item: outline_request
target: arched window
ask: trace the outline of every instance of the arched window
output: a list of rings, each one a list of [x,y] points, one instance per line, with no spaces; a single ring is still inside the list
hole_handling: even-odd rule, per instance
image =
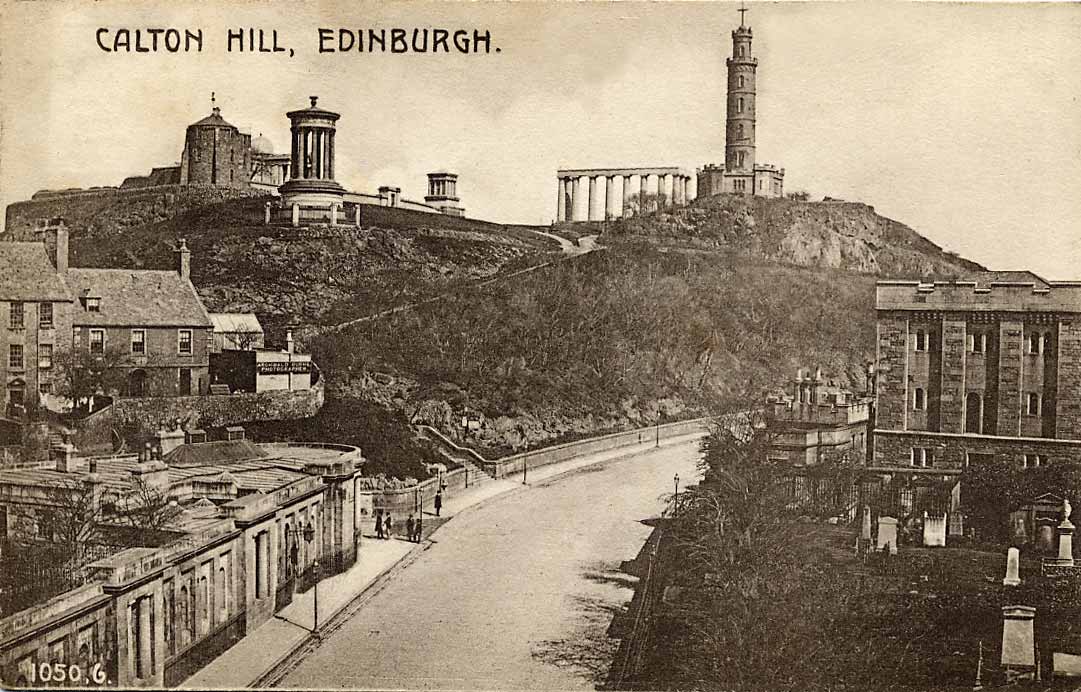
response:
[[[742,97],[737,98],[737,113],[743,113],[744,109],[744,102]]]
[[[743,123],[739,123],[737,127],[737,134],[738,138],[743,139],[745,136],[745,127]]]
[[[737,87],[742,89],[745,85],[745,81],[744,76],[740,75],[738,76],[737,77]]]
[[[739,57],[744,57],[745,53],[745,49],[744,46],[739,46],[737,50],[738,56]]]

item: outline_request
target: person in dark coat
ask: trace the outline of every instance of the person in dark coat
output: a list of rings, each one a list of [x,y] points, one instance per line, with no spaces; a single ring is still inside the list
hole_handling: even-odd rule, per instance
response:
[[[407,540],[411,542],[414,540],[415,532],[415,520],[413,514],[410,514],[406,522]]]
[[[418,543],[421,542],[423,531],[423,525],[422,521],[423,513],[421,513],[418,517],[414,527],[415,535],[414,541]]]
[[[383,520],[383,516],[382,509],[376,513],[375,524],[376,534],[377,538],[381,539],[385,538],[384,531]]]
[[[384,538],[388,539],[392,539],[392,527],[393,527],[391,514],[388,511],[384,516],[384,531],[385,533]]]
[[[436,516],[439,517],[442,505],[442,490],[438,490],[436,494],[434,500],[434,505]]]

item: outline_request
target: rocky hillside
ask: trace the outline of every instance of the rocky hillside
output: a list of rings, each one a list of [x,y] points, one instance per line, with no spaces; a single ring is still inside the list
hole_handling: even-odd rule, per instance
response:
[[[395,214],[380,213],[380,227],[316,226],[298,228],[262,225],[264,199],[236,200],[189,210],[166,220],[126,230],[119,236],[92,228],[72,232],[72,265],[163,268],[172,266],[172,248],[177,238],[184,237],[192,253],[192,279],[210,311],[255,312],[271,330],[286,324],[320,324],[333,323],[434,295],[462,282],[469,282],[544,260],[559,249],[555,242],[523,229],[503,230],[495,225],[454,223],[452,228],[442,226],[438,215],[405,216],[407,223],[398,223]],[[415,225],[416,217],[424,218],[426,225]]]
[[[979,265],[947,252],[902,223],[878,215],[871,206],[859,203],[835,201],[811,202],[730,195],[720,195],[697,200],[689,207],[656,213],[614,222],[602,240],[611,243],[643,238],[668,245],[732,252],[742,255],[804,266],[832,268],[877,275],[881,277],[950,276],[982,269]]]

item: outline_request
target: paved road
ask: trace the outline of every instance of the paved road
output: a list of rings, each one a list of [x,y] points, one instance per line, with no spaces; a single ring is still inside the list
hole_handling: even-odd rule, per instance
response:
[[[435,535],[431,547],[280,683],[282,687],[308,688],[481,689],[592,689],[603,680],[618,643],[605,637],[612,613],[632,598],[633,580],[617,571],[621,560],[633,558],[650,531],[638,520],[656,515],[662,506],[659,496],[672,490],[674,473],[685,480],[696,476],[697,443],[691,442],[580,470],[563,478],[504,497],[455,518]]]

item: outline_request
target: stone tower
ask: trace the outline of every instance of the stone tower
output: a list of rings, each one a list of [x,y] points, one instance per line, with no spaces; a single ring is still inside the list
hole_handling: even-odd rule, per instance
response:
[[[283,205],[324,209],[341,206],[345,188],[334,180],[335,142],[336,124],[340,114],[317,107],[317,96],[311,96],[309,108],[286,113],[291,123],[291,142],[290,179],[279,187]]]
[[[733,45],[731,57],[726,60],[728,77],[727,92],[725,167],[728,172],[753,172],[755,164],[755,83],[757,60],[752,54],[752,29],[744,24],[745,9],[741,9],[741,25],[731,33]]]
[[[180,183],[224,186],[229,187],[248,187],[251,175],[250,134],[243,133],[222,118],[220,109],[215,104],[210,115],[187,127],[185,145],[181,158]]]

